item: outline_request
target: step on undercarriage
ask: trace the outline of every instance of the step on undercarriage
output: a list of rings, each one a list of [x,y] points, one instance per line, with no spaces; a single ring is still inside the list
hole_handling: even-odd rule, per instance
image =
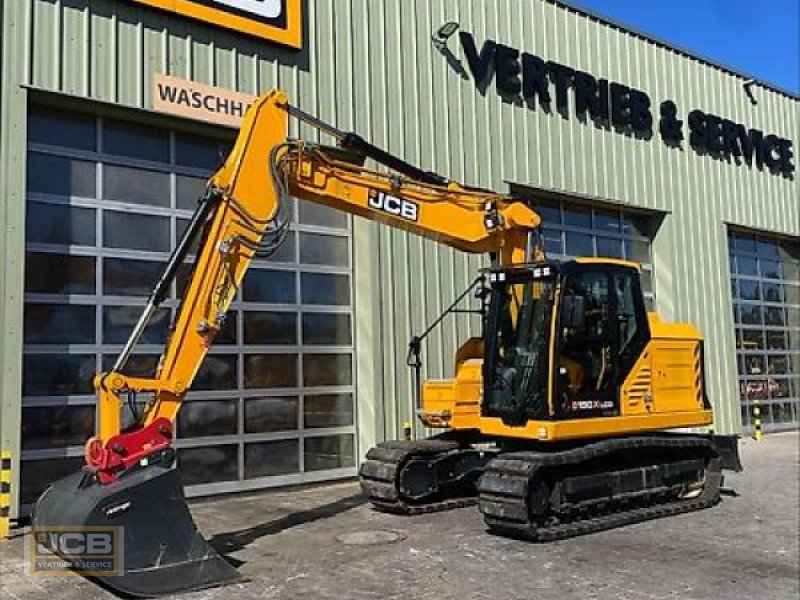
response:
[[[477,482],[487,462],[496,453],[489,451],[481,450],[457,441],[433,438],[413,441],[409,440],[383,442],[369,451],[359,470],[359,478],[363,493],[378,510],[400,514],[416,514],[440,511],[476,504],[477,498]]]
[[[565,451],[551,452],[526,451],[505,453],[489,462],[479,484],[479,507],[491,532],[532,541],[548,541],[566,538],[629,524],[710,507],[718,502],[722,478],[719,458],[710,439],[698,436],[670,436],[663,435],[605,440]]]

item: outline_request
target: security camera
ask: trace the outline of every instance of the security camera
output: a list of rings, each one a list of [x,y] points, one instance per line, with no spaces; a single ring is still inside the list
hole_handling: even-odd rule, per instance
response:
[[[756,83],[755,79],[751,78],[749,78],[744,81],[742,85],[746,88],[750,87]]]

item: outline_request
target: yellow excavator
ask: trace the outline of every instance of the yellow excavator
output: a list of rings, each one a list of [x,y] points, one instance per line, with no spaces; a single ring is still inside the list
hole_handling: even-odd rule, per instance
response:
[[[420,336],[412,338],[408,363],[414,367],[416,412],[426,428],[442,430],[428,439],[387,441],[368,451],[358,473],[362,489],[376,509],[405,514],[442,510],[477,502],[490,531],[541,542],[710,506],[719,500],[722,464],[737,466],[736,440],[707,434],[667,433],[670,429],[707,427],[713,420],[704,384],[702,334],[692,325],[663,323],[656,314],[646,312],[636,264],[618,260],[585,258],[560,263],[546,258],[539,240],[540,217],[521,200],[490,191],[466,187],[410,165],[352,133],[344,133],[291,105],[283,93],[275,90],[258,98],[246,113],[237,141],[222,168],[212,176],[188,227],[155,286],[144,311],[112,369],[95,377],[99,405],[97,434],[86,442],[84,469],[51,485],[38,501],[32,523],[38,527],[121,527],[125,563],[119,575],[94,574],[113,590],[132,596],[146,597],[237,581],[239,573],[211,548],[197,530],[186,503],[173,449],[175,418],[252,259],[274,253],[286,235],[289,222],[281,210],[283,197],[295,196],[411,232],[463,251],[488,255],[489,263],[471,288],[482,301],[483,336],[465,340],[455,356],[455,380],[420,382]],[[197,257],[157,370],[150,379],[125,375],[126,362],[192,246],[199,239]],[[325,146],[288,138],[288,118],[296,118],[335,138],[337,146]],[[52,549],[77,565],[80,558],[58,544]],[[365,167],[367,158],[385,168]]]

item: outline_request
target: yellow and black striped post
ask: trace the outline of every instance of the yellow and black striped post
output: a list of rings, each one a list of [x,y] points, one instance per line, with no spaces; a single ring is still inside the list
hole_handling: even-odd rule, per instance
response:
[[[761,441],[763,436],[762,423],[762,417],[760,403],[758,399],[754,399],[752,407],[753,420],[754,428],[753,438],[757,441]]]
[[[10,516],[11,494],[11,452],[7,450],[3,450],[0,454],[0,541],[7,539],[10,531]]]

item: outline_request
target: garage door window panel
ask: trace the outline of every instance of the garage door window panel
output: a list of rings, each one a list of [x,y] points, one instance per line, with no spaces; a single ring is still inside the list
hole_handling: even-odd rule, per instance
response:
[[[245,444],[244,469],[246,479],[289,474],[298,472],[300,463],[299,456],[299,442],[296,438],[289,440],[280,440]]]
[[[26,241],[30,243],[88,246],[93,247],[96,243],[96,210],[60,204],[54,204],[39,202],[28,202],[26,213]]]
[[[28,193],[35,193],[55,195],[66,197],[73,197],[96,198],[96,167],[95,163],[75,158],[58,156],[36,152],[28,152],[26,167],[27,171],[26,186]]]
[[[199,199],[204,195],[207,183],[207,179],[203,177],[196,177],[185,175],[175,175],[176,193],[176,208],[193,212],[197,206]]]
[[[163,263],[155,261],[146,261],[127,259],[105,258],[103,262],[103,290],[106,295],[119,296],[147,297],[163,271]]]
[[[30,303],[25,303],[24,314],[24,343],[33,345],[44,344],[94,344],[96,339],[95,332],[95,305],[77,305]]]
[[[303,384],[309,387],[350,385],[352,381],[352,354],[305,354],[303,358]]]
[[[305,471],[311,471],[333,469],[355,466],[354,436],[350,434],[317,437],[309,437],[304,440]]]
[[[249,312],[244,312],[244,339],[246,345],[294,345],[298,344],[297,325],[297,314],[284,312]]]
[[[164,207],[170,207],[170,175],[164,172],[116,165],[106,164],[103,169],[103,198],[107,200]]]
[[[296,303],[295,273],[291,271],[261,269],[253,268],[246,273],[243,286],[243,297],[245,301],[276,304],[291,304]]]
[[[301,289],[302,299],[304,303],[314,305],[348,305],[350,302],[350,286],[349,277],[344,275],[313,273],[303,273],[301,276]]]
[[[244,356],[244,387],[248,389],[291,388],[298,386],[298,356],[294,354],[249,354]]]
[[[145,127],[136,123],[105,119],[103,123],[102,134],[103,152],[108,154],[155,162],[170,163],[170,137],[168,131],[152,127]]]
[[[131,332],[138,321],[143,310],[143,306],[103,306],[103,338],[105,343],[112,344],[125,344]],[[140,344],[146,345],[151,344],[163,344],[166,340],[171,319],[171,310],[164,308],[157,308],[140,339]]]
[[[74,113],[65,118],[64,111],[53,107],[37,106],[31,106],[28,115],[28,139],[30,143],[61,147],[68,149],[77,149],[87,151],[96,151],[97,133],[97,120],[94,116]]]
[[[170,252],[170,218],[113,211],[103,211],[103,234],[104,246],[110,248],[130,249],[157,252]]]
[[[225,140],[194,135],[176,131],[175,138],[175,161],[177,165],[209,172],[213,172],[220,168],[233,145]]]
[[[21,441],[23,450],[33,450],[47,448],[61,448],[78,445],[83,445],[88,438],[94,434],[95,424],[95,406],[83,406],[58,405],[54,406],[23,407]]]
[[[178,418],[177,428],[179,438],[203,437],[225,435],[235,435],[237,431],[237,425],[238,401],[234,399],[191,399],[182,405]]]
[[[246,398],[244,402],[245,411],[244,426],[245,433],[255,434],[297,430],[299,426],[299,397],[269,396],[262,397]]]
[[[186,448],[178,448],[178,465],[184,485],[192,485],[225,481],[232,481],[238,479],[237,458],[237,445],[215,445],[209,446]]]
[[[304,428],[324,428],[350,426],[354,424],[353,394],[339,394],[305,395],[304,400]]]
[[[352,344],[351,323],[350,316],[346,314],[304,313],[302,318],[303,334],[303,343],[310,345],[343,345],[347,346]]]
[[[311,233],[300,233],[300,262],[307,264],[325,265],[337,267],[347,267],[349,263],[349,254],[348,239],[345,237]]]
[[[36,354],[26,353],[23,357],[23,394],[27,396],[60,396],[90,394],[94,393],[92,382],[97,366],[97,362],[94,354]]]
[[[197,391],[210,390],[223,390],[236,388],[237,384],[237,355],[228,355],[208,354],[199,369],[192,385],[192,389]]]

